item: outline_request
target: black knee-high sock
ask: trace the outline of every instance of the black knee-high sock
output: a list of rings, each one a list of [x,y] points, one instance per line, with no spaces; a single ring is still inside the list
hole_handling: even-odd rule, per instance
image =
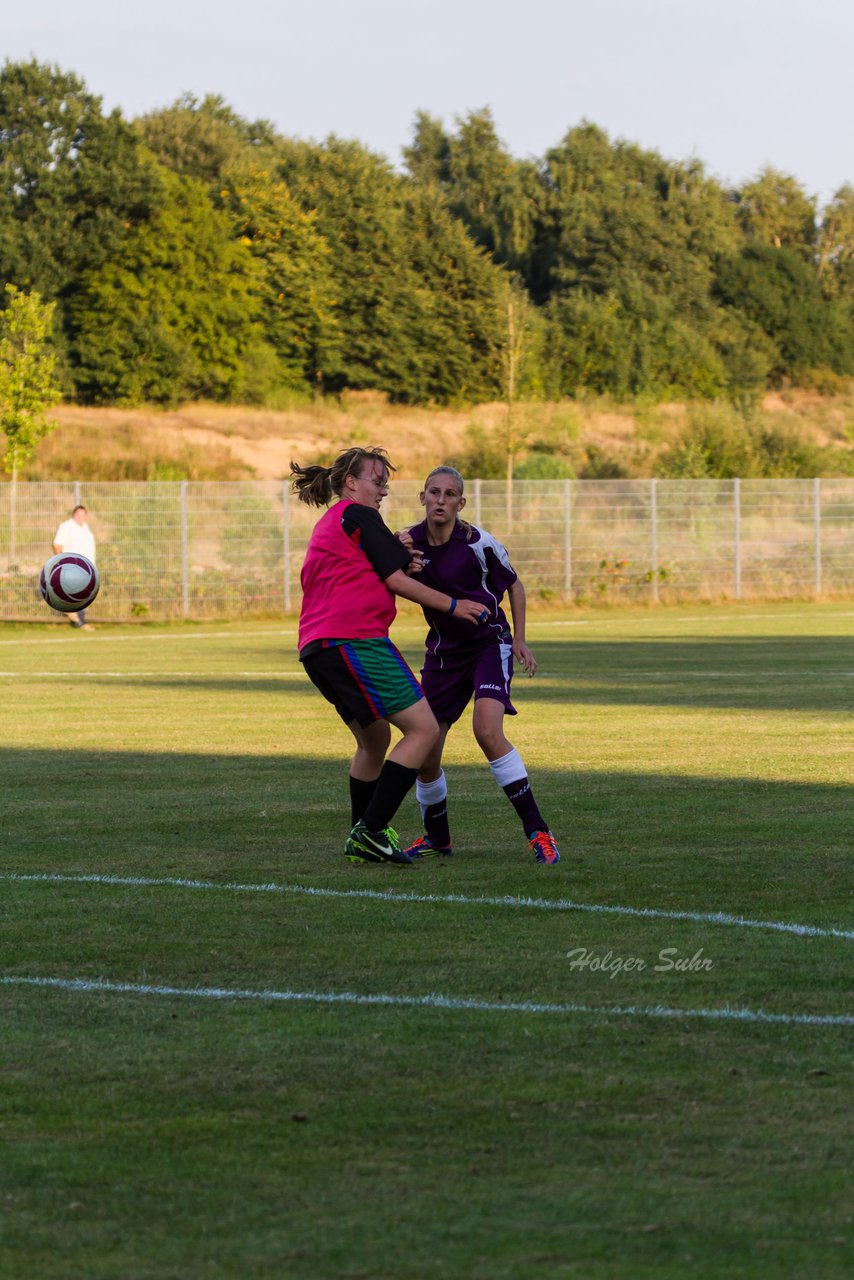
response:
[[[376,784],[374,793],[362,817],[368,830],[378,832],[389,826],[403,799],[416,782],[417,770],[408,768],[391,760],[386,760]]]
[[[535,831],[549,829],[541,814],[526,776],[507,785],[502,788],[519,816],[526,834],[529,838]]]
[[[351,807],[351,827],[355,825],[363,816],[375,791],[378,779],[368,781],[355,778],[351,773],[349,780]]]

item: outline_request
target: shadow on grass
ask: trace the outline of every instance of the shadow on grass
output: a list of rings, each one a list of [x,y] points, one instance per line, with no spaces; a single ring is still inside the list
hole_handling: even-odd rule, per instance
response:
[[[469,892],[573,894],[592,900],[787,914],[848,926],[846,902],[850,900],[850,837],[854,807],[851,788],[835,785],[676,776],[667,773],[579,772],[538,769],[532,780],[540,807],[559,839],[565,858],[552,879],[531,864],[520,825],[484,766],[449,766],[448,773],[456,858],[416,869],[435,886]],[[1,867],[8,871],[64,871],[311,880],[318,883],[359,883],[359,877],[389,874],[388,869],[353,869],[340,855],[350,822],[346,762],[315,757],[78,751],[0,751],[0,769],[6,781]],[[410,794],[394,822],[406,839],[420,832],[420,815]]]
[[[534,645],[540,677],[529,681],[516,671],[514,690],[523,700],[570,704],[700,707],[840,713],[854,708],[854,642],[833,637],[751,637],[734,639],[662,639],[619,642],[539,641]],[[220,675],[210,676],[105,676],[90,682],[110,686],[230,693],[303,694],[320,699],[306,675],[297,672],[280,678]],[[417,674],[423,661],[422,649],[409,646],[403,652]],[[269,661],[285,665],[280,652]]]

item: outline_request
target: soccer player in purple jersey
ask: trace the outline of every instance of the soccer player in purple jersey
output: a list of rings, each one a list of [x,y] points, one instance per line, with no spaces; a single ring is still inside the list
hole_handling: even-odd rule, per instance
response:
[[[350,770],[351,830],[343,853],[353,862],[411,863],[390,823],[438,734],[438,727],[417,680],[387,634],[396,612],[396,594],[436,611],[451,613],[469,627],[483,611],[481,604],[435,591],[408,576],[420,569],[420,558],[404,547],[383,522],[378,509],[388,490],[389,472],[394,469],[384,450],[353,448],[340,455],[330,467],[290,465],[300,500],[319,507],[337,500],[318,521],[311,534],[301,574],[303,596],[299,625],[299,656],[311,681],[340,714],[357,743]],[[389,722],[404,734],[386,758],[390,738]]]
[[[421,584],[481,603],[482,610],[476,627],[464,626],[453,616],[422,605],[429,626],[421,686],[439,724],[439,736],[418,772],[416,791],[426,832],[405,851],[412,858],[452,853],[447,807],[447,786],[441,763],[446,736],[474,695],[473,731],[494,776],[518,814],[537,863],[553,865],[560,861],[557,844],[537,805],[521,757],[504,734],[504,716],[518,714],[509,699],[514,656],[531,678],[538,666],[525,640],[525,590],[503,547],[488,531],[467,524],[458,517],[465,504],[463,477],[455,469],[442,465],[430,473],[420,496],[426,520],[399,535],[407,548],[422,555]],[[500,603],[507,592],[513,624],[512,635]]]

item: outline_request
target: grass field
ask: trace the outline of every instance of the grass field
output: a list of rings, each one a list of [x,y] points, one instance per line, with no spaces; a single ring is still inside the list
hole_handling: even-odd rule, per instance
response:
[[[447,758],[456,858],[406,869],[352,867],[343,858],[348,735],[304,679],[294,653],[294,622],[99,629],[92,634],[27,626],[0,630],[3,736],[2,944],[1,1275],[4,1280],[251,1280],[255,1277],[437,1279],[844,1276],[854,1267],[851,1183],[852,908],[854,603],[534,615],[528,633],[541,673],[514,686],[520,716],[508,726],[563,850],[559,868],[536,867],[464,724],[451,735]],[[417,665],[423,627],[408,613],[394,636]],[[396,823],[407,838],[419,830],[413,799]]]

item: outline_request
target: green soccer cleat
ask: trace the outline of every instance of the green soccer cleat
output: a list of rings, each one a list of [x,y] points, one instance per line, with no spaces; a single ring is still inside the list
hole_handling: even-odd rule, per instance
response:
[[[357,863],[389,863],[401,865],[411,865],[412,859],[402,848],[397,834],[390,826],[379,832],[370,832],[363,822],[359,821],[353,828],[345,844],[344,855],[349,861]]]

